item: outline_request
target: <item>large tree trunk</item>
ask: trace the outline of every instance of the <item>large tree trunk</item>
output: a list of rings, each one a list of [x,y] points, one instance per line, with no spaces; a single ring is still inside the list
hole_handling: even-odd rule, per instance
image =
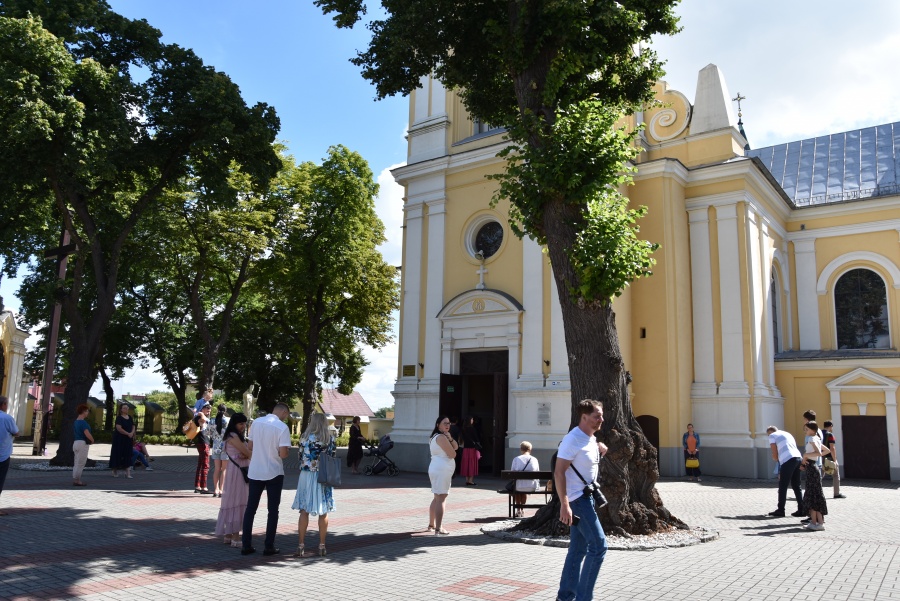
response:
[[[74,422],[77,416],[76,411],[79,404],[86,403],[93,381],[91,377],[91,362],[87,359],[94,354],[81,351],[85,343],[78,343],[73,337],[72,342],[72,350],[69,357],[69,368],[67,376],[63,408],[62,406],[63,416],[60,421],[59,446],[56,455],[50,460],[50,464],[56,466],[73,466],[74,462],[73,444],[74,440]]]
[[[577,298],[569,291],[578,289],[576,275],[566,253],[576,242],[576,232],[580,217],[580,208],[558,199],[548,202],[544,217],[549,253],[561,306],[572,392],[572,414],[570,428],[579,422],[575,404],[586,398],[600,400],[604,408],[604,422],[598,438],[610,448],[601,464],[602,489],[610,504],[598,512],[605,530],[612,535],[647,534],[688,527],[665,508],[655,486],[659,478],[655,449],[644,435],[633,414],[627,389],[630,378],[622,360],[615,323],[615,316],[609,300],[589,302]],[[547,534],[554,528],[559,509],[558,498],[522,524],[522,530],[542,526]]]

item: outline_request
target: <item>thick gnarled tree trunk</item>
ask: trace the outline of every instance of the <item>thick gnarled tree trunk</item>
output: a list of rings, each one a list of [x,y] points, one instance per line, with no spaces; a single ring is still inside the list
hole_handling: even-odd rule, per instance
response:
[[[558,199],[547,204],[544,221],[549,253],[562,311],[572,395],[571,429],[580,421],[575,404],[585,398],[600,400],[604,408],[604,422],[598,438],[610,448],[600,465],[602,488],[609,504],[598,513],[606,533],[621,535],[649,534],[687,526],[665,508],[655,486],[659,478],[656,450],[644,435],[633,414],[627,389],[630,378],[621,356],[614,315],[610,301],[588,303],[574,298],[570,291],[577,288],[576,276],[566,251],[576,242],[576,231],[580,218],[579,208]],[[517,529],[538,531],[545,534],[556,534],[562,526],[558,523],[559,501],[554,495],[554,500],[529,519],[522,522]]]

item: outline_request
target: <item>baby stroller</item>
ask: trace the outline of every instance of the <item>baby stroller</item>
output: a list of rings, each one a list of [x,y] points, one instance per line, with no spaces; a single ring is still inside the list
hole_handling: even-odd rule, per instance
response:
[[[387,453],[393,448],[394,444],[389,435],[384,435],[381,438],[377,447],[368,444],[364,455],[375,458],[372,464],[365,466],[363,470],[365,475],[376,475],[386,471],[389,476],[395,476],[399,474],[399,468],[391,459],[387,457]]]

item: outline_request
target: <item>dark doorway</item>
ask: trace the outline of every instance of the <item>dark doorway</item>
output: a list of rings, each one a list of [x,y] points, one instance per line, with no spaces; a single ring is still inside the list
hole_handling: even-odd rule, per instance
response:
[[[845,478],[874,479],[890,480],[890,474],[886,416],[842,416],[843,454],[843,459]]]
[[[657,451],[657,462],[658,464],[659,450],[659,420],[657,417],[650,415],[643,415],[635,417],[638,423],[645,436]]]
[[[451,415],[459,415],[462,424],[471,416],[475,418],[475,427],[479,434],[483,448],[479,471],[496,475],[504,468],[507,429],[508,425],[508,351],[482,351],[460,353],[460,375],[441,374],[441,411]]]

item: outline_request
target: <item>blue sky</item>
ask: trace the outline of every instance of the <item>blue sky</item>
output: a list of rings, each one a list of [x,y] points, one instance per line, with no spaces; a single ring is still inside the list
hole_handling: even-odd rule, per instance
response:
[[[693,101],[698,70],[713,62],[721,68],[732,96],[741,91],[744,124],[751,146],[757,147],[900,120],[900,83],[894,75],[900,40],[900,32],[885,24],[900,23],[900,3],[890,0],[860,0],[852,5],[830,0],[813,3],[760,0],[750,3],[733,0],[686,0],[677,10],[684,29],[678,36],[653,41],[657,52],[668,61],[666,81]],[[405,161],[408,102],[403,97],[374,102],[375,91],[348,60],[367,45],[368,31],[358,26],[353,30],[339,30],[310,1],[269,0],[253,3],[230,0],[109,0],[114,9],[131,18],[143,18],[162,31],[165,41],[191,48],[207,63],[228,74],[240,86],[247,103],[267,102],[276,108],[282,123],[280,137],[299,161],[320,161],[331,145],[341,143],[365,156],[383,187],[376,205],[390,239],[382,249],[387,261],[399,265],[403,191],[393,184],[388,169]],[[371,364],[358,388],[373,408],[390,405],[397,362],[396,344],[381,351],[367,351]],[[113,385],[117,394],[146,392],[164,388],[161,376],[137,367]],[[17,309],[16,281],[3,280],[0,291],[8,308]]]

